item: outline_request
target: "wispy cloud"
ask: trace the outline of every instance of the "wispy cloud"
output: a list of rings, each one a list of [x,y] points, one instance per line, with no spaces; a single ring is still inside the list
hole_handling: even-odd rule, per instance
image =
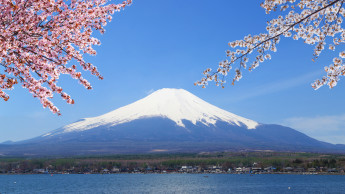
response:
[[[144,92],[147,94],[145,95],[149,95],[152,94],[155,90],[154,89],[149,89],[151,90]]]
[[[285,119],[282,124],[298,130],[316,139],[332,143],[345,144],[345,114],[341,115],[324,116],[308,117],[297,117]]]
[[[295,87],[302,85],[309,84],[307,83],[312,83],[315,78],[316,77],[320,77],[323,73],[323,71],[319,70],[314,72],[313,72],[289,79],[285,80],[278,81],[256,87],[252,90],[249,92],[239,96],[236,98],[231,100],[240,101],[245,100],[259,96],[282,91]]]

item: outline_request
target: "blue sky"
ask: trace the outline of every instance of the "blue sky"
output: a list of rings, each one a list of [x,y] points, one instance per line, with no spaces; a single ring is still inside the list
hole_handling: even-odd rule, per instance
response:
[[[210,67],[216,68],[219,61],[226,59],[225,52],[228,48],[227,42],[242,39],[245,35],[265,32],[265,24],[272,16],[266,15],[257,0],[241,1],[218,0],[214,2],[203,0],[196,1],[172,0],[147,0],[143,1],[135,0],[132,5],[121,12],[115,14],[112,22],[108,24],[104,35],[94,34],[102,40],[102,45],[96,48],[97,56],[87,56],[86,60],[97,66],[105,79],[100,81],[86,72],[82,75],[92,83],[94,89],[90,91],[85,89],[76,81],[66,76],[61,77],[59,84],[76,100],[76,105],[67,105],[58,95],[52,100],[60,108],[62,116],[53,115],[48,109],[43,109],[38,100],[19,86],[9,93],[11,98],[8,102],[0,101],[0,142],[8,140],[21,140],[34,137],[82,118],[97,116],[133,102],[147,96],[150,92],[163,88],[183,88],[214,105],[241,116],[263,123],[274,123],[293,127],[317,139],[335,143],[345,143],[345,104],[344,79],[333,90],[325,87],[315,91],[309,86],[312,82],[324,75],[323,67],[330,64],[337,52],[325,51],[316,62],[312,62],[313,46],[289,39],[283,39],[278,46],[278,52],[272,55],[272,60],[265,62],[252,72],[244,72],[244,78],[234,86],[228,85],[223,90],[211,83],[205,90],[192,84],[201,78],[203,69]]]

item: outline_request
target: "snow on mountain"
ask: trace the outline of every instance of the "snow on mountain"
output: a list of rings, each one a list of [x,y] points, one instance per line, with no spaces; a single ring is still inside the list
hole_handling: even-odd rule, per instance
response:
[[[126,106],[117,109],[101,116],[90,118],[86,118],[66,126],[61,129],[59,133],[71,132],[88,130],[100,126],[113,126],[139,119],[145,118],[158,117],[167,118],[175,122],[177,126],[185,127],[182,120],[187,120],[195,124],[199,122],[207,126],[211,125],[215,125],[217,121],[223,121],[233,125],[245,127],[248,129],[254,129],[260,124],[256,122],[236,115],[232,113],[228,112],[208,103],[185,90],[181,89],[172,89],[164,88],[157,91],[144,98]],[[54,133],[48,133],[43,136],[48,136]]]
[[[316,140],[293,129],[279,125],[259,123],[236,115],[216,107],[204,101],[185,90],[179,89],[161,89],[138,101],[98,117],[86,118],[38,137],[8,144],[0,144],[0,155],[74,155],[148,153],[153,153],[157,150],[164,150],[169,153],[229,151],[258,150],[269,150],[293,152],[327,152],[344,153],[344,145],[334,145]]]

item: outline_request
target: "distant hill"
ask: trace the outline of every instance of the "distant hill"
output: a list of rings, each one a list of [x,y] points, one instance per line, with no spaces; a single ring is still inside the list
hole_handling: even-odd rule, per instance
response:
[[[206,102],[187,91],[182,89],[161,89],[142,99],[131,104],[97,117],[83,119],[35,138],[10,144],[0,144],[0,155],[70,155],[132,153],[175,152],[237,151],[254,150],[293,151],[345,153],[345,145],[335,145],[319,141],[293,129],[278,125],[263,124],[239,116],[221,109]]]
[[[15,142],[13,141],[9,140],[7,141],[0,143],[2,144],[13,144]]]

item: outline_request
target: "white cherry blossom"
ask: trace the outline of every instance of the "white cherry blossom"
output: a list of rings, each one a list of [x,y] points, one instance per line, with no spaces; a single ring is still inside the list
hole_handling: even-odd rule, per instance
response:
[[[209,81],[214,81],[218,85],[224,87],[225,80],[225,76],[229,75],[233,75],[232,84],[241,79],[243,69],[247,69],[251,71],[257,67],[266,60],[271,59],[270,52],[276,52],[280,39],[284,37],[302,41],[307,44],[314,45],[314,51],[312,60],[315,61],[325,48],[335,51],[336,47],[345,43],[345,31],[342,25],[345,15],[344,0],[265,0],[260,6],[265,9],[267,14],[279,11],[286,15],[280,15],[267,23],[266,33],[255,35],[247,35],[241,40],[237,40],[229,43],[230,49],[225,52],[229,59],[220,63],[216,71],[208,69],[202,73],[206,76],[194,84],[205,87]],[[335,87],[341,76],[345,76],[345,65],[341,58],[345,58],[345,51],[339,51],[339,57],[334,58],[333,63],[329,66],[325,67],[326,75],[312,84],[313,89],[317,89],[324,85],[328,85],[330,88]],[[233,73],[230,71],[234,65],[238,66]]]

